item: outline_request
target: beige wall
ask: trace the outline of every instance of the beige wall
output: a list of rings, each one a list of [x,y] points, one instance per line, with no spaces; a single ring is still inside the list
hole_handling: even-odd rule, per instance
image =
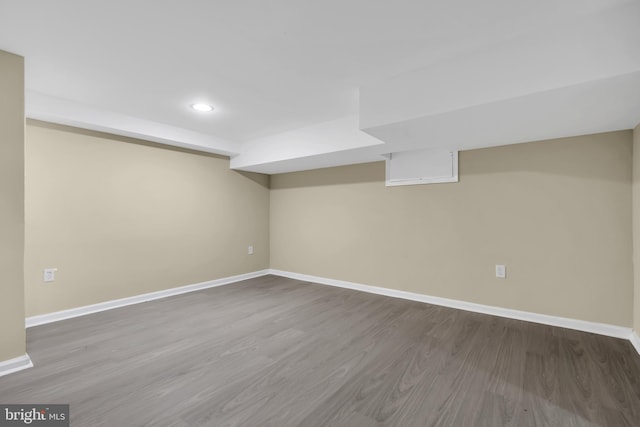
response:
[[[241,173],[230,170],[228,158],[182,150],[93,132],[29,121],[26,134],[26,238],[25,271],[26,315],[31,316],[264,269],[269,266],[269,176]],[[43,268],[58,268],[55,283],[43,283]],[[247,247],[252,243],[255,249],[255,255],[247,255]]]
[[[0,362],[25,354],[24,301],[23,272],[24,240],[24,58],[0,50],[0,266]]]
[[[385,188],[383,162],[271,176],[271,268],[520,310],[631,327],[633,291],[631,213],[632,132],[623,131],[612,133],[460,152],[460,183]],[[507,279],[495,278],[495,264],[507,264]]]
[[[633,132],[633,241],[634,251],[633,253],[634,267],[634,330],[640,336],[640,123]]]
[[[26,247],[25,270],[26,316],[30,316],[268,268],[285,270],[503,307],[625,326],[633,325],[632,214],[632,144],[639,145],[639,132],[626,131],[464,152],[460,153],[460,183],[385,188],[383,162],[272,176],[270,193],[268,176],[230,171],[226,158],[155,145],[116,136],[29,121],[26,140]],[[59,268],[54,284],[42,282],[42,268]],[[507,264],[507,280],[495,279],[494,264]],[[636,292],[635,329],[640,331],[640,291]],[[16,341],[22,344],[15,355],[24,354],[24,330],[20,327]],[[3,313],[20,310],[20,304],[11,303]],[[255,246],[255,256],[245,254],[249,243]]]

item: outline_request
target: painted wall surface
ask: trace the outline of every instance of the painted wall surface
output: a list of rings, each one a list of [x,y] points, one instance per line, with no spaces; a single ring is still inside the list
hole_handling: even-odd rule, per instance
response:
[[[640,124],[633,130],[633,242],[634,250],[633,254],[634,274],[634,323],[633,328],[636,334],[640,335]]]
[[[633,297],[631,194],[632,172],[632,131],[617,132],[460,152],[459,162],[460,183],[385,188],[383,162],[277,175],[271,177],[271,268],[489,305],[628,327],[632,325]],[[507,279],[495,278],[495,264],[506,264]]]
[[[106,134],[29,121],[26,134],[26,237],[25,270],[26,316],[32,316],[265,269],[269,266],[269,176],[230,170],[228,158],[163,146]],[[57,268],[55,283],[43,283],[43,268]],[[248,245],[254,245],[254,255],[247,255]]]
[[[24,312],[24,282],[23,271],[24,249],[24,58],[0,50],[0,267],[0,362],[24,355],[26,351]]]

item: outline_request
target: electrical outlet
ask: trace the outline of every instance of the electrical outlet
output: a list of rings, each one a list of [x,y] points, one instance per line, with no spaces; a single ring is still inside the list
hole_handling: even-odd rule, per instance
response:
[[[250,256],[251,255],[254,253],[254,249],[253,245],[252,245],[248,246],[248,248],[247,252]]]
[[[502,279],[506,278],[506,266],[504,265],[496,265],[495,268],[496,277],[498,278],[502,278]]]
[[[57,270],[57,268],[48,268],[43,270],[43,281],[46,282],[51,282],[55,281],[55,273]]]

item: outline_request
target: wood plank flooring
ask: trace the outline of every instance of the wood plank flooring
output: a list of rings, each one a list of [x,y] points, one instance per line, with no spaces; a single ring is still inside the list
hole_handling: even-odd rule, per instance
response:
[[[270,276],[28,329],[28,351],[36,367],[0,378],[0,403],[70,403],[72,426],[250,426],[458,426],[602,426],[640,426],[640,357],[627,341],[590,334]]]

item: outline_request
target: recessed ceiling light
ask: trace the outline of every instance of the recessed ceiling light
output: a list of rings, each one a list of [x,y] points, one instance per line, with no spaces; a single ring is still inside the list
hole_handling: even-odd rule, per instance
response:
[[[197,111],[202,112],[209,112],[213,110],[213,107],[210,105],[202,103],[196,103],[191,105],[191,108]]]

